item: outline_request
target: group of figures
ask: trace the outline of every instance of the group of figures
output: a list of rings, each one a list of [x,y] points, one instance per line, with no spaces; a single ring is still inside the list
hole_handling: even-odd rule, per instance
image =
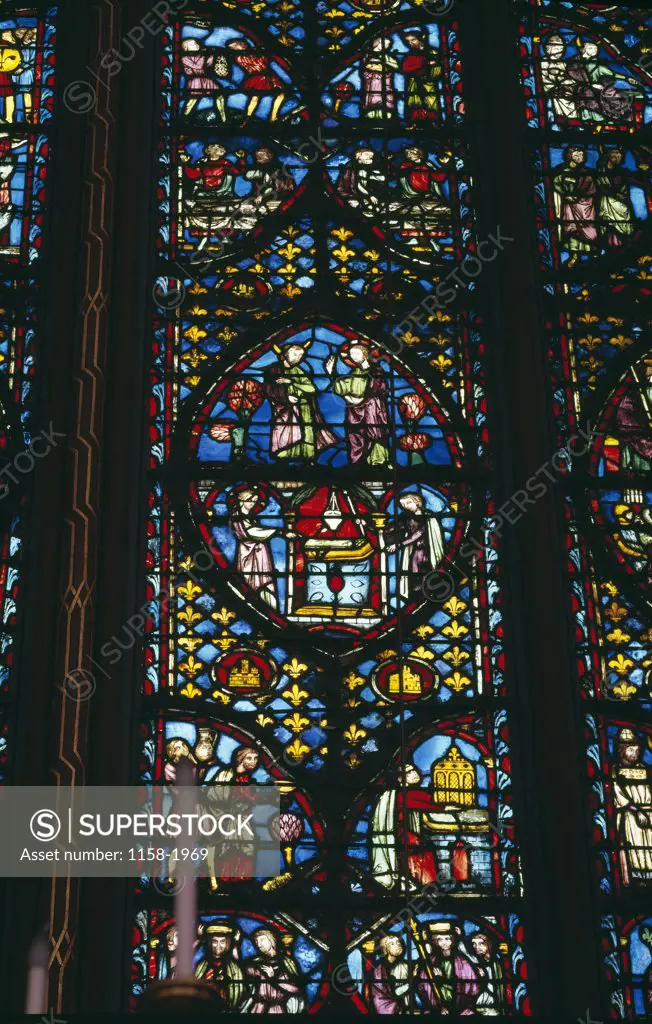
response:
[[[257,228],[266,216],[281,211],[298,198],[308,171],[307,163],[289,151],[281,153],[268,145],[258,145],[252,140],[243,140],[250,147],[231,151],[221,142],[192,142],[179,149],[179,171],[186,248],[222,249]],[[351,153],[346,152],[328,157],[325,163],[327,181],[332,191],[341,202],[365,216],[376,219],[388,227],[399,242],[411,249],[439,254],[452,248],[453,218],[451,195],[451,177],[456,163],[450,149],[428,154],[422,147],[403,142],[386,152],[373,144],[360,146]]]
[[[544,93],[549,97],[556,125],[561,128],[577,126],[632,129],[643,125],[645,101],[649,102],[649,92],[643,82],[617,67],[613,56],[607,54],[598,42],[584,38],[572,39],[555,32],[544,39],[541,65],[541,76]],[[573,51],[573,56],[566,56],[569,49]]]
[[[207,124],[248,119],[256,117],[271,121],[287,115],[299,113],[299,104],[293,88],[287,62],[280,57],[268,54],[249,36],[237,30],[216,29],[212,32],[199,23],[185,26],[181,46],[180,65],[182,76],[180,91],[182,116]]]
[[[452,460],[440,424],[442,417],[435,398],[367,338],[351,335],[347,337],[337,330],[324,327],[311,336],[307,331],[280,345],[275,343],[243,365],[240,371],[224,377],[210,411],[211,421],[202,433],[199,445],[199,459],[206,462],[231,462],[241,460],[270,463],[293,462],[357,466],[417,465],[426,462],[445,464]],[[396,440],[391,443],[392,427]]]
[[[393,925],[385,932],[354,941],[347,956],[346,992],[365,1011],[391,1015],[436,1012],[448,1014],[497,1016],[507,1011],[510,979],[502,942],[492,928],[432,915],[414,915],[406,925]],[[214,986],[230,1012],[301,1014],[311,1009],[325,962],[325,946],[314,936],[300,944],[295,936],[269,921],[243,933],[236,919],[206,916],[199,924],[194,959],[196,977]],[[177,970],[178,930],[169,920],[154,939],[156,979],[174,979]],[[342,978],[341,970],[333,975]]]
[[[272,852],[253,841],[248,842],[224,840],[207,842],[206,865],[210,891],[222,891],[232,883],[238,884],[247,879],[272,879],[272,885],[285,884],[291,879],[296,863],[300,862],[304,872],[314,866],[319,853],[323,827],[312,814],[309,803],[292,782],[273,769],[271,758],[260,750],[250,736],[210,725],[197,725],[186,722],[169,722],[166,728],[165,756],[161,781],[174,792],[179,761],[184,758],[194,765],[199,786],[198,805],[208,808],[223,807],[228,787],[236,787],[230,802],[245,815],[254,809],[251,800],[260,796],[260,786],[278,786],[281,792],[279,813],[275,812],[271,803],[253,820],[257,836],[269,846],[269,839],[278,840],[281,850]],[[268,812],[274,812],[261,830],[257,827]],[[174,877],[174,863],[165,868]],[[257,799],[258,812],[263,804]]]
[[[195,954],[195,977],[212,985],[222,998],[225,1008],[231,1011],[258,1013],[300,1013],[308,1009],[299,968],[290,950],[286,949],[282,939],[292,936],[281,936],[274,927],[260,927],[247,936],[248,956],[243,953],[243,937],[236,925],[218,919],[199,923]],[[175,977],[177,964],[178,930],[173,923],[165,931],[159,944],[157,960],[157,979],[163,980]]]
[[[250,35],[238,30],[217,29],[212,32],[200,22],[186,24],[180,44],[181,112],[184,117],[207,125],[261,118],[272,122],[289,117],[296,122],[305,110],[295,90],[290,66],[282,57],[269,53]],[[398,119],[407,126],[441,122],[443,114],[443,76],[448,73],[439,43],[438,26],[412,26],[392,34],[375,37],[363,53],[333,77],[323,97],[327,117],[336,115],[373,122]]]
[[[437,154],[429,154],[420,146],[406,144],[398,153],[385,152],[371,146],[361,146],[345,161],[331,161],[328,170],[329,176],[335,183],[336,193],[341,200],[367,217],[386,223],[393,231],[397,238],[412,249],[440,254],[443,244],[451,245],[453,228],[450,176],[455,164],[452,151],[444,149]]]
[[[225,245],[254,230],[262,218],[281,209],[297,191],[306,170],[301,161],[288,155],[283,161],[275,150],[267,145],[258,145],[250,152],[240,148],[232,154],[223,143],[216,142],[190,144],[180,149],[179,158],[185,231],[188,244],[196,247],[199,243],[210,251],[216,248],[221,251]]]
[[[641,222],[648,218],[649,188],[647,180],[639,173],[630,153],[614,145],[599,152],[593,147],[570,145],[563,152],[563,168],[554,172],[553,185],[556,217],[558,221],[560,240],[568,268],[574,266],[578,261],[600,253],[618,250],[639,238]]]
[[[371,124],[397,120],[406,126],[434,124],[441,121],[443,114],[443,76],[450,69],[444,67],[444,59],[439,45],[439,34],[434,26],[407,28],[397,33],[378,36],[372,40],[360,58],[334,77],[323,99],[334,115],[366,120]]]
[[[404,606],[410,599],[423,602],[423,578],[438,567],[444,556],[445,542],[457,525],[456,514],[442,493],[422,485],[397,492],[378,484],[364,488],[285,483],[272,485],[241,484],[212,492],[207,499],[208,521],[219,563],[228,571],[228,579],[236,589],[249,596],[253,595],[288,621],[342,630],[366,631],[384,621],[399,605]]]
[[[36,80],[37,50],[37,28],[18,23],[11,27],[4,28],[0,23],[0,122],[11,123],[16,121],[29,122],[33,119],[34,91]]]
[[[364,1004],[372,1011],[380,1014],[427,1013],[432,1011],[447,1014],[498,1016],[507,1010],[505,972],[500,951],[488,930],[475,930],[467,935],[454,920],[428,920],[421,924],[412,919],[410,932],[406,935],[390,931],[380,938],[363,943],[361,951],[350,955],[349,963],[352,979],[358,978]]]

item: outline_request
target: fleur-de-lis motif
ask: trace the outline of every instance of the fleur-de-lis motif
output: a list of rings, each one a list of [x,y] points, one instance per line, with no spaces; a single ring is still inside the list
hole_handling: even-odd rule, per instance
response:
[[[470,660],[470,654],[456,645],[450,650],[444,653],[443,658],[457,668],[465,662]]]
[[[414,632],[419,638],[424,639],[431,635],[435,632],[434,628],[428,624],[423,624],[416,628]]]
[[[202,691],[199,687],[195,686],[192,682],[188,682],[180,691],[181,695],[189,698],[193,698],[197,697],[201,695]]]
[[[446,681],[451,689],[456,693],[460,692],[472,685],[471,679],[463,675],[459,671],[455,671]]]
[[[191,653],[204,643],[203,642],[202,638],[186,636],[183,636],[178,639],[179,646],[185,649],[189,653]]]
[[[192,343],[197,343],[207,337],[207,332],[193,324],[193,325],[184,332],[184,337],[188,339]]]
[[[468,628],[462,624],[455,620],[445,627],[443,628],[442,632],[453,639],[458,639],[468,633]]]
[[[627,658],[620,652],[616,657],[608,661],[608,667],[614,670],[619,676],[625,676],[634,667],[634,663],[631,659]]]
[[[286,752],[289,758],[294,761],[297,762],[301,761],[305,755],[310,752],[310,747],[308,746],[297,738],[295,738],[286,748]]]
[[[301,248],[290,241],[285,245],[278,249],[278,254],[288,261],[292,261],[295,257],[301,253]]]
[[[344,679],[344,684],[348,689],[353,690],[363,685],[364,681],[364,678],[352,670],[347,675]]]
[[[188,605],[178,613],[178,619],[187,625],[190,626],[199,621],[202,617],[200,613],[194,611],[190,605]]]
[[[607,640],[616,644],[626,644],[631,640],[631,636],[619,628],[618,628],[607,634]]]
[[[366,729],[361,728],[354,724],[352,724],[344,733],[344,737],[350,744],[354,746],[361,742],[367,735]]]
[[[456,596],[454,596],[444,603],[443,608],[453,617],[457,616],[467,608],[467,604]]]
[[[422,646],[418,646],[413,652],[413,656],[418,659],[424,661],[430,661],[435,659],[435,655],[433,651],[429,649]]]
[[[627,615],[627,609],[619,605],[615,600],[605,607],[604,612],[605,616],[612,622],[618,622]]]
[[[284,671],[293,679],[298,679],[307,671],[308,667],[306,664],[299,662],[297,658],[293,657],[290,662],[284,664],[283,667]]]
[[[296,734],[301,732],[310,724],[310,720],[297,712],[290,716],[289,716],[283,720],[283,724],[292,732]]]
[[[290,688],[284,691],[282,695],[294,706],[297,707],[301,705],[309,695],[307,691],[300,688],[298,684],[294,683]]]
[[[217,622],[227,627],[236,617],[235,613],[222,606],[220,610],[212,613],[211,618]]]
[[[355,256],[355,251],[343,245],[338,248],[332,251],[335,258],[344,263],[347,263],[349,259]]]
[[[612,688],[610,692],[619,698],[619,699],[626,700],[631,696],[636,693],[636,687],[626,680],[623,680]]]
[[[184,674],[193,678],[203,669],[203,663],[197,659],[191,654],[186,661],[179,664],[179,668]]]
[[[178,592],[186,601],[192,601],[202,593],[202,588],[190,581],[189,581],[178,588]]]

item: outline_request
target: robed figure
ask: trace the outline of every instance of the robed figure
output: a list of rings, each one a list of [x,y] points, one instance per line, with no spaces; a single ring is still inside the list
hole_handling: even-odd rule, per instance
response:
[[[394,73],[399,69],[398,60],[389,52],[391,45],[391,39],[384,37],[378,37],[371,43],[371,48],[362,60],[361,78],[362,82],[362,108],[364,116],[374,119],[381,119],[394,113],[396,101],[393,80]]]
[[[406,149],[398,168],[398,182],[400,199],[391,205],[392,221],[400,230],[400,236],[405,239],[426,240],[434,251],[438,251],[437,238],[445,238],[452,232],[452,210],[445,194],[445,188],[449,175],[445,167],[451,160],[450,152],[442,152],[439,161],[442,166],[437,166],[427,158],[424,150],[416,146],[411,146]]]
[[[245,993],[244,975],[239,962],[237,945],[233,927],[225,923],[215,923],[207,926],[199,925],[200,936],[205,933],[204,951],[195,968],[196,977],[208,983],[216,989],[229,1010],[240,1010]]]
[[[630,194],[630,181],[628,175],[623,172],[622,165],[624,155],[622,150],[615,148],[606,151],[599,159],[597,167],[596,182],[599,198],[598,216],[601,228],[606,235],[607,244],[615,248],[620,247],[635,234],[634,212]]]
[[[278,532],[276,528],[262,526],[257,518],[267,505],[266,499],[255,488],[241,487],[229,495],[230,526],[237,542],[236,565],[237,572],[242,576],[247,586],[272,608],[277,607],[273,559],[269,543],[272,537]]]
[[[397,523],[386,530],[385,537],[388,542],[387,552],[391,553],[398,550],[400,554],[399,581],[399,595],[406,600],[427,573],[438,567],[444,555],[443,535],[436,517],[426,510],[423,496],[417,493],[408,493],[401,496],[398,501],[400,512]]]
[[[388,386],[386,376],[380,364],[377,353],[373,352],[369,343],[364,338],[343,345],[340,351],[340,358],[350,369],[349,374],[335,375],[337,356],[331,356],[326,363],[326,369],[333,379],[333,392],[345,401],[345,417],[349,458],[351,464],[365,462],[370,465],[384,465],[389,463],[389,427],[387,406]]]
[[[378,959],[371,967],[371,972],[365,983],[365,1001],[377,1014],[397,1014],[410,1012],[410,968],[405,958],[405,946],[399,935],[384,935],[377,942]]]
[[[617,813],[617,827],[620,844],[620,860],[624,885],[636,883],[649,884],[652,879],[652,789],[649,766],[643,763],[641,741],[630,728],[621,728],[617,738],[617,762],[613,770],[614,802]]]
[[[551,99],[553,113],[558,122],[578,120],[578,111],[575,99],[576,87],[576,82],[568,73],[567,61],[564,59],[565,45],[561,36],[556,33],[547,38],[544,44],[544,55],[541,60],[541,78],[544,91]]]
[[[251,802],[256,800],[255,791],[249,787],[255,787],[254,773],[260,763],[260,755],[255,748],[243,746],[234,749],[230,767],[224,768],[214,765],[205,773],[203,790],[210,812],[219,815],[227,799],[232,813],[250,813]],[[253,843],[246,842],[240,837],[229,838],[225,836],[215,840],[211,846],[207,841],[208,854],[206,860],[213,891],[219,889],[217,877],[225,881],[235,881],[252,877],[255,869],[255,848]],[[238,787],[237,798],[225,792],[226,785]]]
[[[566,63],[568,76],[576,83],[576,98],[581,120],[586,123],[595,124],[613,123],[618,124],[626,124],[634,121],[634,98],[644,98],[644,93],[636,80],[613,69],[599,57],[599,46],[592,41],[586,41],[581,46],[580,52]],[[616,82],[627,83],[627,88],[617,87]]]
[[[560,222],[560,239],[567,244],[571,253],[570,266],[577,262],[580,254],[593,252],[598,238],[596,200],[597,186],[593,175],[585,166],[585,153],[581,149],[570,147],[565,151],[565,166],[555,177],[553,182],[556,212]]]
[[[435,809],[432,796],[426,789],[420,788],[421,776],[413,765],[407,764],[399,771],[396,786],[382,793],[373,809],[370,841],[372,870],[375,881],[388,890],[397,886],[407,867],[411,888],[427,885],[437,879],[437,866],[434,852],[424,848],[422,836],[422,822],[424,814]]]
[[[175,978],[178,952],[178,930],[176,926],[171,926],[166,930],[163,941],[159,946],[157,958],[157,980],[161,981],[166,979]]]
[[[505,1012],[506,1004],[506,998],[503,967],[494,950],[493,942],[489,935],[479,930],[471,938],[472,953],[469,957],[475,966],[479,977],[480,991],[475,1002],[475,1012],[481,1015],[499,1016]]]
[[[421,34],[415,31],[405,33],[405,40],[409,48],[403,60],[401,69],[405,79],[405,108],[407,120],[411,122],[422,120],[433,121],[437,118],[439,109],[439,84],[442,73],[442,63],[427,47]]]
[[[244,1009],[250,1013],[293,1014],[304,1012],[306,1008],[306,999],[300,985],[299,972],[293,958],[278,950],[278,935],[270,929],[260,928],[250,937],[258,953],[248,962],[246,970],[248,983],[250,990],[250,998]]]
[[[424,929],[425,957],[417,975],[417,989],[425,1009],[431,1009],[464,1015],[476,1013],[476,1000],[480,991],[478,969],[473,963],[461,940],[461,929],[449,921],[429,921]]]
[[[270,453],[277,458],[314,460],[316,453],[338,441],[335,435],[325,427],[316,399],[317,389],[313,379],[300,364],[304,358],[306,349],[303,345],[292,343],[279,352],[279,362],[265,370],[265,391],[272,408]]]
[[[652,358],[647,357],[643,362],[644,376],[641,380],[638,371],[634,371],[634,383],[621,398],[616,411],[616,418],[621,455],[621,469],[644,473],[649,472],[652,468]]]

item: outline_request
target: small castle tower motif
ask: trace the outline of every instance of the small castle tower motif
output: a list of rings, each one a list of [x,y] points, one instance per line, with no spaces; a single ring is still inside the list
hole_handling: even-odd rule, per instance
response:
[[[261,675],[260,671],[247,657],[243,657],[231,670],[228,677],[228,686],[234,689],[243,688],[260,688],[261,682]]]
[[[390,674],[389,678],[388,693],[391,696],[398,696],[402,693],[405,695],[421,695],[422,691],[422,681],[419,674],[411,670],[409,666],[405,665],[397,672]]]

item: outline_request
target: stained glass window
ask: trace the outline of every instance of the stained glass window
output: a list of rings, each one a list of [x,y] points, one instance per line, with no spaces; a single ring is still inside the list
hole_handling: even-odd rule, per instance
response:
[[[42,285],[45,227],[45,208],[48,195],[47,175],[54,100],[55,7],[47,5],[4,5],[0,11],[0,265],[0,442],[2,470],[0,528],[0,779],[4,779],[11,756],[11,729],[14,678],[12,668],[15,659],[21,607],[21,567],[25,533],[25,514],[31,486],[30,475],[36,460],[49,448],[48,423],[43,422],[34,409],[35,382],[38,378],[39,324],[42,320]]]
[[[647,132],[652,112],[649,44],[650,13],[636,5],[545,3],[521,6],[521,56],[528,122],[531,128],[541,276],[552,381],[552,401],[561,470],[567,494],[567,552],[570,583],[569,604],[575,629],[577,678],[586,753],[587,829],[594,847],[596,906],[602,909],[604,972],[613,1017],[648,1017],[652,1006],[649,981],[652,961],[648,909],[652,869],[652,850],[649,728],[645,724],[651,700],[648,518],[650,514],[650,433],[649,244],[650,186]]]
[[[203,880],[195,972],[218,986],[230,1009],[292,1013],[341,1007],[366,1012],[529,1014],[521,863],[512,797],[508,653],[504,649],[502,558],[494,492],[495,440],[486,383],[487,349],[482,282],[471,281],[448,308],[434,290],[476,253],[480,235],[464,94],[464,35],[453,13],[435,14],[420,5],[362,0],[292,3],[190,3],[166,31],[162,55],[155,300],[150,402],[150,490],[141,779],[173,781],[180,756],[195,760],[200,783],[216,778],[280,787],[279,870],[273,879]],[[143,881],[136,896],[132,977],[133,999],[154,979],[173,976],[177,957],[170,885]]]

